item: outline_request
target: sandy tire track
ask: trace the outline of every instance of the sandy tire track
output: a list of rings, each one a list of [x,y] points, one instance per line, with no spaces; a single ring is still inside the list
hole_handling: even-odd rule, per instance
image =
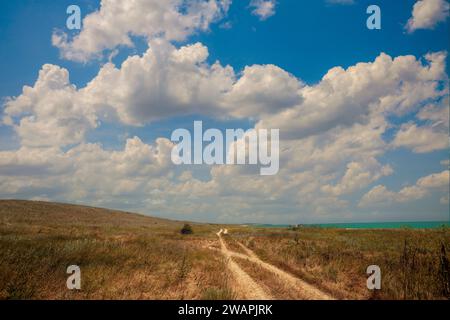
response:
[[[286,286],[291,288],[296,291],[301,298],[307,300],[331,300],[335,298],[301,279],[271,264],[263,261],[259,258],[257,254],[240,242],[236,242],[243,250],[245,254],[229,250],[226,245],[221,235],[229,233],[227,229],[222,229],[216,234],[219,238],[222,254],[226,257],[228,266],[236,280],[237,288],[238,292],[247,299],[274,299],[269,294],[264,291],[261,286],[256,283],[254,279],[239,267],[238,263],[233,260],[233,257],[245,259],[275,274],[278,280]]]
[[[232,256],[239,256],[247,258],[247,256],[235,253],[229,250],[228,249],[221,235],[225,231],[221,229],[217,234],[219,238],[222,253],[225,257],[227,262],[227,266],[231,272],[233,277],[235,281],[235,290],[237,294],[239,299],[260,300],[270,300],[274,298],[269,294],[259,285],[253,280],[253,278],[240,268],[238,264],[232,259]]]
[[[281,269],[280,269],[273,265],[263,261],[250,249],[243,244],[238,242],[239,246],[241,246],[248,256],[246,258],[250,261],[257,264],[262,267],[270,271],[275,274],[278,278],[288,286],[293,287],[299,292],[303,299],[310,300],[330,300],[335,299],[329,295],[317,288]],[[242,256],[242,254],[234,254],[237,256]]]

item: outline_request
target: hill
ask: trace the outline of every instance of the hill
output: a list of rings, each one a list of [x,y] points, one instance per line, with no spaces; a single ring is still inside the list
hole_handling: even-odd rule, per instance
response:
[[[1,200],[0,205],[0,251],[2,255],[0,266],[0,299],[112,299],[119,298],[142,299],[154,299],[207,298],[211,295],[227,296],[226,276],[223,272],[223,261],[211,253],[206,244],[209,238],[214,239],[214,233],[209,231],[215,226],[195,224],[195,235],[184,236],[179,233],[184,223],[113,210],[66,204],[12,200]],[[81,268],[82,290],[74,291],[66,289],[67,275],[66,270],[69,265],[77,265]]]

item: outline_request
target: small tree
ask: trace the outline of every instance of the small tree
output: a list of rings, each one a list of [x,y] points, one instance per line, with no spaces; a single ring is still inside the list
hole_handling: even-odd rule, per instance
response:
[[[185,224],[181,230],[181,234],[185,235],[189,234],[193,234],[193,230],[191,226],[189,224]]]

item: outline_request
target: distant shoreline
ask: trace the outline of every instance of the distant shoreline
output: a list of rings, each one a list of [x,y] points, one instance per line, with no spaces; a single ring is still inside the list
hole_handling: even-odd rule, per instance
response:
[[[354,229],[400,229],[404,228],[419,229],[434,229],[442,227],[450,227],[450,221],[423,221],[419,222],[381,222],[359,223],[341,223],[309,224],[303,224],[297,225],[301,227],[316,228],[328,228],[345,229],[349,230]],[[246,224],[253,227],[268,228],[288,228],[294,225],[284,225],[262,224]]]

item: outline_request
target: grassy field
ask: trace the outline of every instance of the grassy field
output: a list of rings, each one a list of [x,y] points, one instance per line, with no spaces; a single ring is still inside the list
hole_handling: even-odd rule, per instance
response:
[[[450,257],[450,229],[422,230],[348,230],[303,228],[295,230],[281,229],[257,229],[252,227],[224,226],[209,224],[192,224],[193,234],[184,236],[179,232],[185,223],[110,210],[54,203],[4,200],[0,202],[0,299],[232,299],[240,297],[224,256],[220,254],[220,247],[216,232],[221,228],[227,227],[229,232],[224,238],[229,249],[242,255],[250,249],[262,260],[304,280],[338,299],[449,299],[448,261]],[[276,299],[299,299],[298,292],[282,286],[274,275],[245,258],[235,258],[236,263],[267,292]],[[380,265],[382,272],[382,290],[374,292],[366,289],[366,267],[373,264]],[[79,265],[82,275],[82,290],[68,290],[66,286],[68,265]]]
[[[183,227],[183,222],[176,222],[133,214],[93,208],[38,202],[10,201],[0,201],[0,299],[179,299],[232,298],[232,294],[228,291],[228,277],[224,269],[224,261],[207,248],[208,242],[217,240],[213,232],[217,227],[206,225],[194,225],[196,235],[182,236],[179,231]],[[66,290],[66,268],[70,265],[79,265],[82,273],[82,290],[77,291]]]
[[[450,299],[449,265],[450,255],[450,228],[427,230],[406,229],[366,230],[355,230],[304,228],[297,228],[293,230],[250,230],[240,228],[229,234],[228,242],[242,243],[255,252],[261,258],[302,278],[341,299]],[[382,273],[382,290],[368,291],[366,284],[366,268],[370,265],[379,265]]]

